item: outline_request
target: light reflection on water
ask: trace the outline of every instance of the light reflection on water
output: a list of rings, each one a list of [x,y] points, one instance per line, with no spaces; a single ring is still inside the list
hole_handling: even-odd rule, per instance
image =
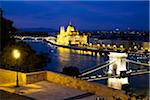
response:
[[[57,55],[58,59],[58,60],[60,64],[59,68],[60,66],[60,70],[61,69],[66,66],[72,66],[77,67],[82,71],[89,68],[94,66],[100,64],[100,62],[101,62],[105,59],[107,58],[105,57],[98,57],[100,56],[95,57],[90,55],[88,55],[85,53],[84,55],[82,54],[81,53],[78,49],[78,51],[72,50],[65,48],[58,47],[57,49],[58,57]]]
[[[46,52],[50,54],[51,62],[47,65],[45,69],[48,70],[55,71],[53,72],[58,72],[62,71],[62,68],[66,66],[71,66],[78,67],[80,70],[81,71],[88,69],[108,60],[108,57],[106,56],[92,56],[88,54],[92,54],[89,52],[85,52],[87,53],[82,54],[82,52],[76,50],[72,50],[65,48],[58,47],[52,46],[50,46],[44,43],[38,42],[26,42],[29,44],[34,48],[38,53],[42,51],[42,52]],[[137,76],[131,77],[129,78],[129,82],[133,90],[137,91],[136,92],[140,91],[139,93],[143,94],[144,93],[148,94],[149,92],[149,75],[140,75],[142,76]],[[100,81],[94,81],[96,82],[107,85],[107,80],[102,80]]]
[[[93,67],[101,63],[102,62],[104,62],[108,60],[108,57],[106,56],[91,56],[92,53],[90,52],[84,52],[84,56],[82,51],[81,53],[79,50],[72,50],[65,48],[60,47],[56,47],[51,45],[50,46],[46,44],[39,42],[26,42],[33,47],[33,49],[37,51],[37,53],[44,52],[49,53],[51,60],[51,62],[47,65],[46,69],[49,70],[57,72],[60,72],[61,71],[63,67],[72,66],[77,67],[82,71],[89,68]]]

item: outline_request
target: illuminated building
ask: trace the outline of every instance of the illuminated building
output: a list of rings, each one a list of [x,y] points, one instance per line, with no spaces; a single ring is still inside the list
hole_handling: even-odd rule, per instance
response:
[[[71,22],[70,22],[67,28],[67,30],[65,30],[64,26],[61,26],[60,28],[60,32],[58,36],[57,34],[57,44],[64,45],[76,45],[83,44],[87,44],[87,35],[81,34],[83,35],[79,34],[80,33],[76,30],[75,29],[72,25]]]

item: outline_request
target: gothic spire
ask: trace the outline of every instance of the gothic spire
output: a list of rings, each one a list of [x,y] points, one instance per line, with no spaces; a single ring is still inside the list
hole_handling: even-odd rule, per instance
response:
[[[71,19],[69,22],[69,25],[72,25]]]

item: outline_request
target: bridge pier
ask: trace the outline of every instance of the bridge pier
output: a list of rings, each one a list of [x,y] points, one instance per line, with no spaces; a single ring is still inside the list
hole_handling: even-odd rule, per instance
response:
[[[127,54],[125,53],[121,53],[111,52],[109,56],[109,59],[110,63],[113,63],[109,65],[108,75],[115,76],[120,76],[121,72],[123,71],[127,71],[126,66],[126,60]],[[125,78],[119,78],[116,77],[112,78],[108,78],[108,87],[114,88],[117,89],[121,89],[122,87],[122,85],[127,84],[128,84],[128,78],[127,77]]]

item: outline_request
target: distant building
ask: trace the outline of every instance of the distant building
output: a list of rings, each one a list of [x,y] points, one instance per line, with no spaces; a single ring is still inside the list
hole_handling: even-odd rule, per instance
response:
[[[143,42],[143,49],[148,50],[150,53],[150,42]]]
[[[70,22],[67,28],[67,30],[65,30],[64,26],[61,26],[60,29],[60,33],[61,34],[57,35],[57,43],[63,45],[76,45],[83,44],[87,44],[87,35],[81,34],[76,30],[75,29],[72,25],[71,22]]]

